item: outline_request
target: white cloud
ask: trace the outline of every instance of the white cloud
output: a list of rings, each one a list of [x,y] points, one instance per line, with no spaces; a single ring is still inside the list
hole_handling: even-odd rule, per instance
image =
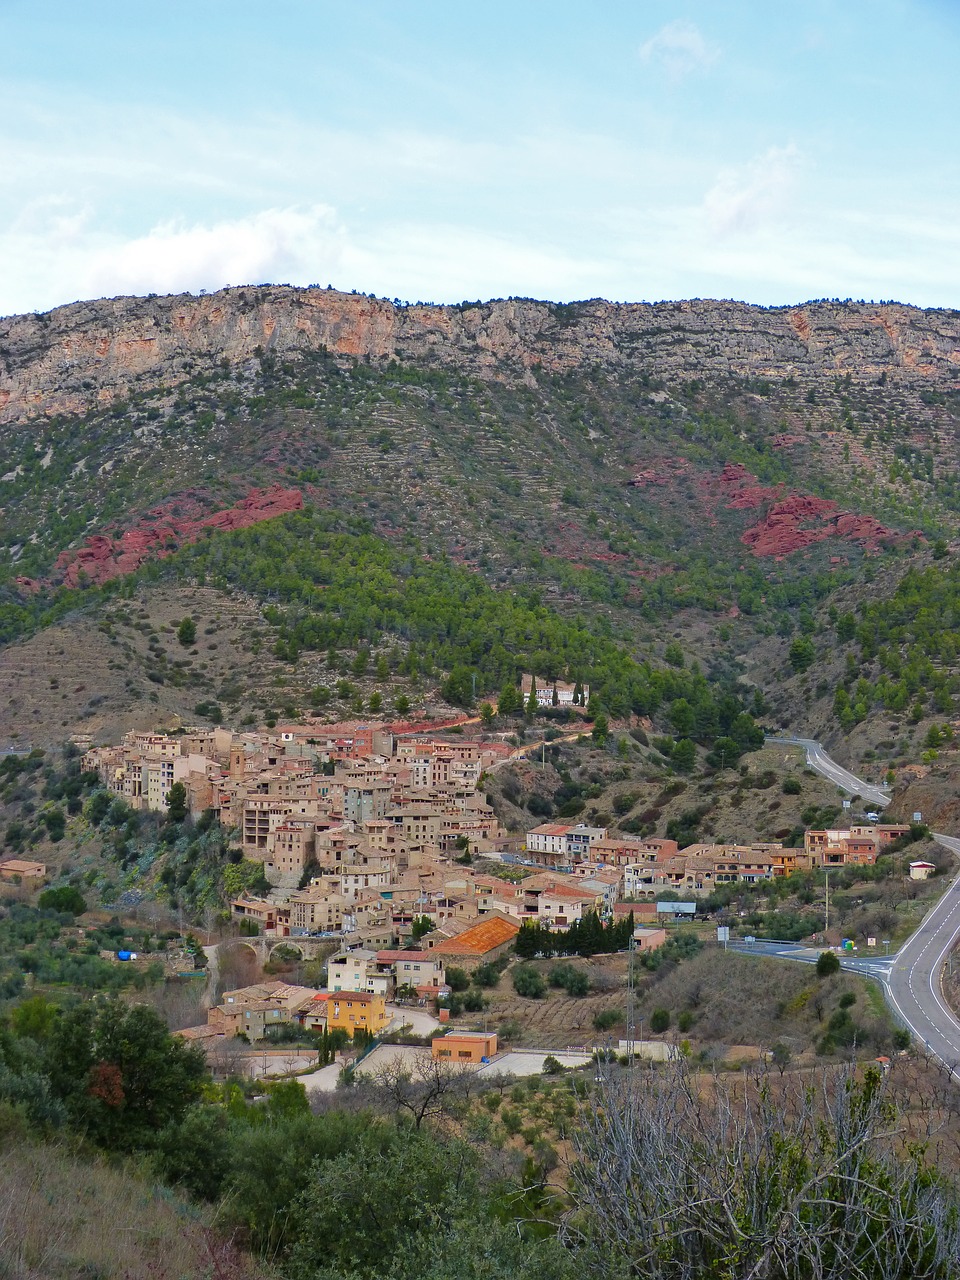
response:
[[[585,256],[540,236],[536,241],[519,229],[498,235],[480,227],[435,220],[427,222],[394,220],[349,228],[336,210],[326,205],[277,207],[213,223],[163,222],[142,235],[127,238],[98,228],[83,210],[72,210],[61,201],[44,201],[24,212],[10,231],[0,235],[0,259],[11,265],[3,280],[0,314],[47,308],[75,299],[133,294],[213,291],[224,286],[273,282],[327,284],[411,300],[444,301],[514,295],[543,297],[586,296],[596,292],[610,265],[603,256]]]
[[[87,292],[93,295],[214,289],[224,285],[279,280],[313,283],[342,271],[347,250],[345,236],[332,209],[319,205],[308,208],[276,208],[208,225],[168,222],[155,226],[146,235],[101,249],[91,257],[85,272]]]
[[[52,307],[73,299],[130,294],[211,291],[226,285],[281,281],[304,284],[351,280],[364,266],[364,257],[354,249],[334,210],[325,205],[263,209],[245,216],[208,223],[177,221],[160,222],[142,235],[130,237],[104,228],[86,208],[71,208],[66,201],[42,200],[25,209],[5,233],[0,233],[0,259],[6,264],[0,296],[0,314]]]
[[[795,185],[800,156],[793,144],[784,147],[773,147],[744,166],[723,170],[707,193],[703,202],[703,209],[710,229],[720,237],[753,231],[781,216],[788,208]]]
[[[699,68],[708,66],[719,57],[719,49],[707,42],[700,30],[694,23],[682,19],[669,22],[641,46],[639,51],[641,59],[646,62],[659,64],[673,78],[677,79]]]

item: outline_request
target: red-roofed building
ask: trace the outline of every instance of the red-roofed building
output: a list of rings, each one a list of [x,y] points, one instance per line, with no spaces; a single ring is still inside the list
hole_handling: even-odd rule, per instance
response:
[[[445,962],[455,961],[458,965],[469,968],[498,958],[508,952],[521,928],[519,922],[507,919],[499,915],[492,916],[465,930],[457,936],[436,944],[432,949],[433,954],[443,957]]]

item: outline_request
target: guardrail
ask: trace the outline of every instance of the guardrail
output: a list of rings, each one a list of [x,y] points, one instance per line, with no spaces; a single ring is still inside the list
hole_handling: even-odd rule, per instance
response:
[[[802,941],[793,941],[755,937],[749,941],[744,938],[729,939],[727,945],[749,949],[758,944],[810,949],[817,949],[816,944],[809,944]]]

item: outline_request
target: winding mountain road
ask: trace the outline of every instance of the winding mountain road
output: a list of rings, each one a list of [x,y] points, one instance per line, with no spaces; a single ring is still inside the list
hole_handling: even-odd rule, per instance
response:
[[[764,740],[767,745],[799,746],[805,749],[807,766],[852,795],[858,795],[869,804],[878,808],[885,808],[890,800],[889,792],[882,787],[867,782],[857,777],[834,761],[825,751],[820,743],[815,740],[789,736],[769,736]]]
[[[885,986],[888,999],[902,1020],[929,1051],[952,1070],[955,1077],[960,1081],[960,1021],[947,1004],[942,989],[942,974],[946,960],[960,931],[960,874],[897,953]],[[935,840],[955,854],[960,855],[960,839],[936,833]]]
[[[955,1078],[960,1082],[960,1021],[947,1004],[942,989],[942,975],[947,958],[960,932],[960,873],[893,958],[840,956],[842,966],[875,978],[883,984],[886,997],[902,1023],[930,1053],[951,1069]],[[879,807],[887,805],[889,797],[881,789],[865,782],[835,763],[817,741],[799,738],[767,737],[767,744],[805,747],[809,766],[847,791]],[[750,945],[739,944],[738,949],[803,961],[816,960],[816,951],[804,947],[758,943]],[[960,839],[934,832],[934,840],[960,857]]]

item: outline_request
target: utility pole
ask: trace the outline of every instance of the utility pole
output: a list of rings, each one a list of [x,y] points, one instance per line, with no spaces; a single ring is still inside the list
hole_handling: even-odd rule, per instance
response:
[[[825,942],[827,941],[826,936],[829,929],[829,871],[825,871],[825,878]]]
[[[634,1012],[635,990],[634,965],[635,938],[631,935],[628,945],[627,1000],[627,1045],[628,1067],[632,1069],[634,1060]]]

